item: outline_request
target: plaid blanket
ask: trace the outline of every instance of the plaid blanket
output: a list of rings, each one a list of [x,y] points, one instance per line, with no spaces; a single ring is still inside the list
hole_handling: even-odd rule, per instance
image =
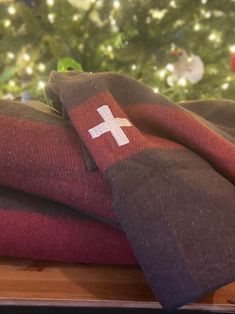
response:
[[[56,104],[63,107],[65,120],[53,114],[32,108],[19,103],[1,101],[0,116],[2,135],[0,139],[1,156],[0,161],[0,185],[17,190],[35,197],[44,198],[63,207],[66,212],[68,207],[78,211],[100,226],[94,229],[94,237],[98,229],[109,228],[110,239],[120,241],[116,253],[123,248],[127,253],[127,259],[122,255],[119,259],[123,263],[136,263],[135,256],[156,296],[165,308],[172,309],[193,301],[206,293],[235,280],[235,103],[231,101],[188,102],[177,104],[158,94],[153,93],[151,89],[136,81],[121,75],[109,73],[94,74],[73,72],[63,73],[52,72],[46,90],[47,95]],[[49,204],[44,206],[49,209],[54,207]],[[106,250],[108,245],[97,249]]]

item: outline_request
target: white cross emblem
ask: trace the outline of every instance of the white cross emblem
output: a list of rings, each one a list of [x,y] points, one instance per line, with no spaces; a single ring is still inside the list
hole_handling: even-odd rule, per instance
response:
[[[121,127],[125,127],[133,125],[126,119],[124,118],[114,118],[114,117],[111,111],[107,105],[103,105],[97,109],[97,111],[103,119],[105,121],[98,125],[88,130],[88,131],[93,139],[98,137],[105,133],[110,132],[116,141],[119,146],[125,145],[129,143],[129,140],[126,135],[121,128]]]

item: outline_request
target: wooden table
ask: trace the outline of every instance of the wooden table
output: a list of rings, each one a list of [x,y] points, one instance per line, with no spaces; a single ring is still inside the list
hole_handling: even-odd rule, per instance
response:
[[[141,271],[138,267],[130,267],[116,266],[69,264],[46,262],[38,262],[30,260],[7,258],[0,257],[0,305],[62,306],[73,307],[114,307],[137,308],[161,308],[160,304],[155,300],[151,291]],[[197,302],[183,307],[183,309],[191,309],[226,312],[235,312],[235,283],[226,286],[203,298]]]

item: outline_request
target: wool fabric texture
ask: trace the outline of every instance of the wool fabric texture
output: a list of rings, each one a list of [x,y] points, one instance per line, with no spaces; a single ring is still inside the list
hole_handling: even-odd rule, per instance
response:
[[[0,142],[1,153],[0,164],[0,185],[16,190],[31,196],[48,199],[68,212],[67,207],[84,215],[99,225],[93,229],[95,234],[97,229],[109,228],[109,232],[114,232],[112,242],[118,239],[120,252],[123,246],[129,258],[122,255],[117,262],[135,264],[136,258],[156,296],[165,309],[173,309],[190,302],[219,287],[235,280],[235,103],[231,101],[222,101],[188,102],[177,104],[158,94],[153,93],[150,88],[125,76],[111,73],[90,74],[73,71],[64,73],[52,72],[46,90],[47,96],[64,107],[68,120],[64,120],[40,107],[39,110],[19,103],[3,101],[0,107],[0,116],[2,131]],[[84,250],[83,262],[92,262],[91,256]],[[102,262],[102,257],[97,257],[97,261]],[[100,250],[107,250],[105,244]],[[54,207],[49,205],[45,205],[49,209]]]
[[[122,232],[88,217],[63,205],[18,191],[3,187],[0,187],[0,229],[2,232],[0,242],[0,256],[6,256],[21,257],[40,260],[46,260],[66,262],[76,262],[90,264],[105,264],[136,265],[137,261],[125,236]]]
[[[69,124],[43,103],[36,102],[24,103],[0,100],[0,116],[2,136],[0,138],[1,155],[0,168],[0,229],[2,233],[0,241],[0,255],[69,262],[115,264],[125,264],[129,265],[138,264],[124,233],[113,220],[109,219],[111,198],[98,172],[90,173],[86,171],[84,163],[80,144],[75,142],[73,138],[73,131]],[[102,224],[100,220],[106,221],[106,215],[109,224]],[[79,207],[83,202],[85,207],[81,211]],[[89,197],[89,195],[97,196],[96,200]]]

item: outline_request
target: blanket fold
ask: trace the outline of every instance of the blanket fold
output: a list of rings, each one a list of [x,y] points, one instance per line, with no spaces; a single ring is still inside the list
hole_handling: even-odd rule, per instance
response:
[[[229,133],[194,113],[181,106],[159,97],[143,85],[133,80],[114,74],[62,73],[52,72],[47,88],[47,96],[59,98],[65,109],[79,138],[81,138],[93,157],[97,165],[112,188],[113,208],[143,270],[155,294],[165,308],[172,309],[193,301],[208,292],[235,279],[235,152],[234,137]],[[235,114],[234,108],[229,114]]]
[[[6,232],[0,243],[0,254],[89,263],[139,264],[157,298],[165,309],[173,309],[193,301],[205,294],[235,280],[235,102],[222,100],[175,103],[155,92],[140,82],[115,73],[81,73],[73,71],[63,73],[51,72],[45,94],[65,112],[66,119],[61,118],[44,104],[38,103],[24,104],[19,102],[0,100],[0,120],[1,126],[0,149],[0,228]],[[15,233],[11,233],[15,224]]]
[[[132,250],[123,232],[117,230],[105,224],[103,224],[63,205],[18,191],[7,188],[0,187],[0,230],[2,231],[0,242],[0,255],[8,256],[21,257],[40,260],[47,260],[67,262],[107,264],[136,265],[137,262]]]
[[[22,103],[2,100],[0,103],[0,111],[2,135],[0,139],[1,158],[0,159],[0,185],[16,189],[58,202],[77,210],[83,212],[92,217],[116,227],[119,228],[119,224],[116,216],[111,209],[112,198],[111,200],[110,186],[103,179],[102,175],[99,171],[89,172],[85,166],[80,141],[71,126],[59,116],[53,114],[43,103],[37,103],[30,106]]]

